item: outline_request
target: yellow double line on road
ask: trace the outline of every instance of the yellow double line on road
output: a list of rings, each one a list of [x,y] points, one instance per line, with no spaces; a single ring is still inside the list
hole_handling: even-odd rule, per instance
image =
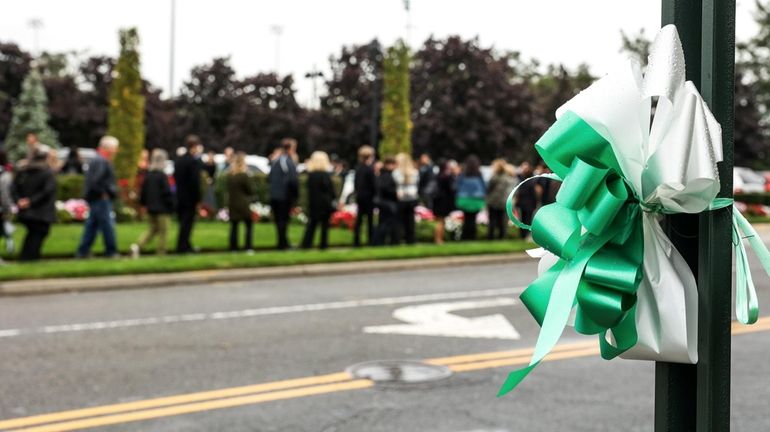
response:
[[[346,372],[330,374],[201,392],[60,412],[0,421],[0,430],[14,430],[20,432],[64,432],[193,413],[337,392],[371,388],[375,382],[365,379],[354,379]],[[460,373],[509,366],[525,365],[529,362],[533,348],[428,359],[428,363],[446,366],[454,372]],[[596,341],[558,345],[543,361],[550,361],[598,355],[599,351]],[[752,326],[733,326],[733,335],[770,330],[770,317],[764,317]]]

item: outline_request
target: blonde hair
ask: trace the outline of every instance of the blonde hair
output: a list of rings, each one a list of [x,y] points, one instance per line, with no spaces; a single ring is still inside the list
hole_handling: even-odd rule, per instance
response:
[[[322,151],[316,151],[311,154],[311,156],[306,165],[307,171],[310,172],[314,172],[318,171],[327,172],[331,169],[331,163],[329,157],[327,153]]]
[[[237,152],[233,157],[231,164],[228,171],[232,174],[245,173],[249,170],[246,161],[246,154],[243,152]]]
[[[157,148],[152,151],[150,160],[149,169],[151,171],[164,171],[168,157],[167,153],[164,149]]]
[[[495,175],[502,174],[506,172],[506,167],[507,163],[505,159],[499,158],[494,160],[493,160],[491,164],[492,174]]]
[[[398,153],[396,156],[397,169],[401,172],[406,183],[411,183],[413,176],[417,176],[418,172],[414,165],[414,161],[410,155],[406,153]]]

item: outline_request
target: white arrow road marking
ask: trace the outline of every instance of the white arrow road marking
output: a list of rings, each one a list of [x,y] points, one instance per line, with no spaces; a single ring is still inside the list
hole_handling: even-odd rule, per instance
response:
[[[363,307],[388,306],[399,304],[473,298],[504,295],[516,295],[521,293],[525,287],[515,287],[482,290],[447,292],[396,297],[375,298],[283,306],[275,306],[262,308],[228,311],[192,313],[151,317],[135,318],[105,321],[98,321],[52,325],[48,325],[40,327],[0,329],[0,338],[9,338],[35,334],[49,334],[107,330],[123,328],[181,323],[237,319],[276,315],[359,308]]]
[[[515,300],[508,298],[497,298],[488,300],[468,301],[410,306],[397,309],[393,312],[393,317],[408,324],[404,324],[373,326],[363,328],[364,333],[394,334],[476,338],[503,339],[519,339],[520,335],[505,317],[499,314],[470,318],[461,317],[450,313],[453,311],[515,305]]]

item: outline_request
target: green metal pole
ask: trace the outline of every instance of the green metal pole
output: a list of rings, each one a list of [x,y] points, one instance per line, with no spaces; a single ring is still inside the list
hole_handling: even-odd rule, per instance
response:
[[[696,416],[697,365],[657,362],[655,366],[655,432],[695,432]],[[685,57],[686,71],[686,78],[699,87],[701,79],[701,33],[702,29],[701,8],[701,0],[662,0],[662,25],[675,24],[681,39]],[[680,214],[666,217],[663,225],[669,237],[687,262],[694,274],[698,275],[698,252],[699,248],[698,235],[698,215]]]
[[[732,208],[717,210],[700,214],[700,239],[698,284],[699,290],[699,362],[697,366],[697,432],[726,432],[730,430],[730,383],[732,266],[724,265],[731,262],[731,217]],[[701,79],[700,91],[722,127],[724,161],[718,165],[721,182],[720,197],[732,197],[734,104],[735,24],[735,0],[703,0],[702,18],[703,22],[702,44]]]
[[[699,295],[699,362],[696,366],[656,362],[655,432],[695,431],[700,432],[728,432],[730,427],[730,344],[731,306],[731,267],[723,264],[731,262],[731,209],[727,208],[698,215],[676,215],[666,218],[665,224],[670,237],[697,276]],[[722,127],[724,160],[719,166],[721,185],[720,197],[732,196],[735,14],[735,0],[662,0],[662,24],[677,24],[683,45],[687,68],[687,78],[695,83]]]

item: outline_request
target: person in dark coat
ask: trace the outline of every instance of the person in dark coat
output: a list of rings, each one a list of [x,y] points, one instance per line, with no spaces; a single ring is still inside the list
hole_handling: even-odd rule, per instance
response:
[[[230,223],[231,225],[229,243],[231,252],[238,250],[238,227],[242,222],[245,227],[245,250],[249,251],[253,250],[253,225],[252,212],[250,207],[256,196],[256,185],[252,180],[246,162],[246,155],[242,152],[238,152],[234,156],[226,175],[226,180],[227,200]]]
[[[457,208],[463,211],[463,222],[461,232],[461,240],[475,240],[477,236],[477,215],[485,206],[486,185],[481,174],[480,167],[480,160],[475,155],[471,155],[466,159],[463,173],[457,177],[456,186],[456,204]]]
[[[295,163],[293,157],[296,147],[296,140],[289,138],[282,139],[280,151],[275,156],[271,163],[271,169],[268,177],[270,188],[271,207],[277,231],[277,247],[280,251],[290,248],[287,234],[290,212],[298,196],[298,183]]]
[[[84,258],[90,256],[91,248],[99,232],[102,234],[105,247],[105,257],[118,257],[115,229],[115,221],[113,209],[113,201],[117,196],[118,192],[115,173],[111,163],[118,151],[119,141],[113,136],[104,136],[100,141],[96,156],[90,163],[84,179],[84,196],[89,206],[89,214],[85,224],[81,240],[76,252],[76,258]]]
[[[529,181],[519,187],[516,196],[516,207],[519,213],[519,218],[524,224],[531,225],[534,214],[537,207],[537,193],[535,181]],[[531,165],[525,161],[520,166],[519,179],[519,183],[524,182],[533,175],[533,171]],[[525,240],[529,235],[529,230],[520,229],[520,237]]]
[[[20,260],[25,261],[31,261],[40,259],[42,245],[49,233],[51,224],[55,222],[56,214],[55,202],[56,198],[56,179],[47,162],[49,149],[43,144],[33,150],[29,160],[17,173],[12,186],[12,196],[19,210],[18,215],[19,222],[26,227],[27,231],[21,251]]]
[[[455,208],[455,175],[454,171],[457,166],[457,162],[453,160],[446,160],[439,163],[439,171],[436,180],[436,192],[433,198],[433,212],[437,221],[434,233],[434,241],[438,244],[443,244],[445,235],[445,220]]]
[[[59,174],[73,174],[82,175],[84,172],[83,168],[83,164],[80,158],[77,146],[72,146],[70,149],[65,162],[61,169],[60,168]]]
[[[374,207],[374,199],[376,192],[376,178],[373,167],[375,155],[374,149],[370,146],[362,146],[358,151],[358,157],[359,163],[355,170],[354,184],[357,208],[356,222],[354,228],[354,246],[357,247],[361,245],[360,234],[364,219],[366,219],[366,225],[367,241],[370,246],[373,242],[374,232],[374,223],[373,219]]]
[[[387,157],[384,161],[383,166],[377,179],[377,194],[375,199],[375,203],[379,212],[379,219],[377,229],[375,235],[375,245],[396,244],[398,240],[398,208],[397,185],[393,176],[393,172],[396,167],[396,160],[392,157]]]
[[[328,155],[321,151],[315,151],[307,164],[308,176],[307,180],[308,204],[308,220],[305,231],[302,246],[305,250],[312,247],[316,229],[320,224],[321,235],[320,249],[326,249],[328,245],[329,220],[334,211],[335,192],[329,172],[332,168]]]
[[[495,159],[491,165],[492,174],[487,186],[486,197],[486,201],[488,213],[488,223],[487,240],[500,239],[504,239],[508,230],[508,220],[506,214],[506,204],[508,196],[515,185],[515,179],[506,171],[507,163],[504,159]]]
[[[193,134],[186,138],[187,151],[175,162],[174,177],[177,194],[177,212],[179,227],[176,249],[177,253],[186,253],[195,252],[190,240],[198,207],[201,200],[201,179],[202,164],[198,157],[203,149],[199,138]]]
[[[140,202],[148,214],[149,228],[140,238],[137,243],[131,245],[132,256],[137,258],[142,250],[156,235],[158,239],[157,246],[157,254],[162,255],[166,254],[167,235],[170,217],[174,210],[174,197],[170,187],[169,181],[164,171],[168,156],[166,151],[161,149],[153,149],[151,157],[151,161],[140,191]]]

